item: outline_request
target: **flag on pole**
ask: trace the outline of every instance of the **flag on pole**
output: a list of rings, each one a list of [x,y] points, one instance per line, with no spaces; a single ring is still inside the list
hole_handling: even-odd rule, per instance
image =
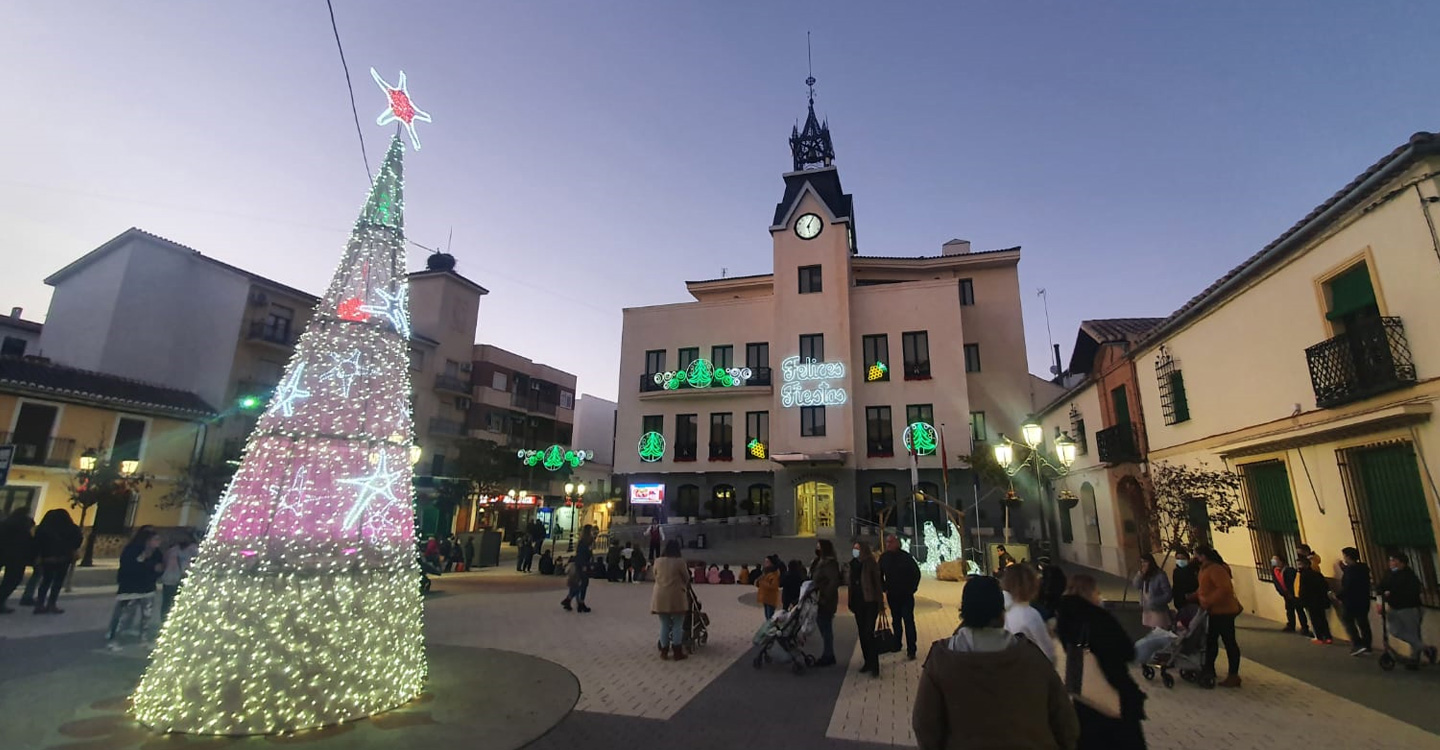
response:
[[[940,449],[942,465],[942,493],[944,502],[948,507],[949,501],[948,478],[949,477],[948,460],[948,455],[945,445],[945,437],[944,424],[940,424]]]

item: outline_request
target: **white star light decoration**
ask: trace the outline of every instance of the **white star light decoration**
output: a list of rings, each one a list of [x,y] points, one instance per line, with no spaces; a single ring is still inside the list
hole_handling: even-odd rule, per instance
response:
[[[299,507],[305,498],[304,488],[308,477],[309,465],[299,467],[290,486],[277,502],[275,510],[274,517],[279,518],[281,514],[287,512],[294,516],[299,516]]]
[[[408,93],[405,73],[400,71],[397,86],[392,86],[385,81],[375,69],[371,68],[372,77],[386,94],[389,101],[387,109],[380,114],[376,121],[378,125],[383,126],[391,122],[398,121],[404,125],[416,150],[420,150],[421,146],[414,127],[414,121],[419,121],[428,123],[432,121],[430,115],[415,106]]]
[[[294,406],[296,402],[311,396],[311,392],[300,387],[305,367],[305,363],[301,361],[281,385],[276,390],[276,405],[285,417],[292,417],[294,413]]]
[[[390,504],[399,503],[394,491],[394,485],[402,477],[403,469],[389,470],[387,454],[381,451],[373,474],[356,479],[339,480],[340,483],[353,485],[360,488],[359,496],[343,520],[342,531],[351,530],[378,497],[383,497]]]
[[[374,315],[383,315],[390,321],[396,332],[406,339],[410,339],[410,317],[408,311],[408,284],[400,286],[399,290],[393,295],[382,289],[376,290],[384,304],[364,305],[359,308],[360,311]]]
[[[348,398],[355,379],[366,374],[366,370],[359,365],[360,354],[359,350],[353,350],[346,358],[334,353],[329,354],[333,362],[332,367],[320,376],[322,381],[336,381],[340,383],[343,396]]]

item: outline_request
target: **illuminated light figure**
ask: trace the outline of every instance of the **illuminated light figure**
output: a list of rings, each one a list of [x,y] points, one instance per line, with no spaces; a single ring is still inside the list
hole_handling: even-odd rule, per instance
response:
[[[947,521],[948,535],[940,538],[933,522],[926,521],[923,526],[923,535],[927,552],[926,562],[920,563],[921,571],[934,576],[940,563],[958,559],[962,550],[962,542],[959,532],[952,522]],[[902,543],[908,553],[909,540],[905,539]]]
[[[762,459],[766,458],[766,445],[757,439],[751,439],[747,445],[747,449],[751,456],[758,459]]]
[[[275,395],[275,406],[279,408],[285,417],[294,417],[294,408],[296,403],[311,396],[311,392],[301,387],[305,366],[305,362],[300,362],[277,388]]]
[[[916,422],[907,426],[902,436],[903,443],[907,451],[913,451],[920,455],[931,455],[936,452],[938,440],[938,433],[933,426],[923,422]]]
[[[724,387],[744,386],[754,373],[747,367],[716,368],[710,361],[703,359],[696,359],[684,370],[660,372],[653,375],[654,382],[660,385],[666,390],[675,390],[685,385],[695,389],[702,389],[716,385]]]
[[[872,382],[882,380],[888,372],[888,367],[882,362],[877,361],[867,369],[867,381]]]
[[[641,436],[637,447],[637,451],[642,461],[649,463],[657,462],[663,459],[666,449],[666,442],[664,436],[658,432],[648,432]]]
[[[391,122],[399,121],[404,125],[416,150],[420,150],[421,146],[414,127],[414,121],[419,121],[428,123],[432,121],[430,115],[415,106],[408,93],[407,80],[404,72],[400,70],[397,85],[393,86],[387,83],[375,69],[371,68],[372,77],[388,97],[389,105],[379,116],[376,121],[377,125],[384,126]]]
[[[364,306],[363,301],[358,297],[352,297],[341,301],[336,307],[337,315],[340,319],[358,322],[363,322],[369,319],[369,314],[362,309]]]
[[[360,324],[340,317],[343,302],[358,295],[374,303],[377,288],[399,293],[406,269],[403,205],[403,139],[393,138],[332,280],[281,379],[282,386],[258,419],[240,462],[131,700],[136,719],[156,731],[214,735],[281,734],[354,721],[407,704],[421,694],[427,680],[420,575],[415,555],[414,506],[410,450],[414,442],[408,340],[391,325]]]
[[[342,357],[337,353],[332,352],[328,354],[332,359],[332,367],[320,376],[322,381],[338,381],[341,385],[342,395],[348,399],[355,379],[367,374],[366,370],[359,365],[360,352],[358,349],[350,352],[348,356]]]
[[[383,304],[377,305],[364,305],[358,308],[362,312],[384,316],[390,321],[396,332],[406,339],[410,339],[411,329],[408,308],[408,284],[402,282],[397,293],[391,294],[383,289],[377,290],[377,294],[381,297]]]
[[[553,445],[544,450],[518,450],[517,455],[525,465],[530,466],[542,465],[547,470],[556,471],[567,465],[573,468],[578,468],[593,457],[593,451],[583,450],[570,450],[558,445]]]

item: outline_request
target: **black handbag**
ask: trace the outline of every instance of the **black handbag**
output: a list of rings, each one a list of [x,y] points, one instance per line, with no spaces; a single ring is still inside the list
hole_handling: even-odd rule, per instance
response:
[[[877,652],[881,654],[898,652],[902,650],[902,645],[900,637],[894,630],[886,610],[882,608],[876,622],[874,639],[877,645]]]

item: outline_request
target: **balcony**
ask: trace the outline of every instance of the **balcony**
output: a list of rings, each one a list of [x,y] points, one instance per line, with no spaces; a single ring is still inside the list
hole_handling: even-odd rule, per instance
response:
[[[13,444],[15,448],[12,460],[15,465],[54,467],[70,467],[76,441],[66,438],[52,438],[40,440],[17,437],[8,432],[0,432],[0,445]]]
[[[1357,401],[1414,384],[1418,378],[1401,320],[1398,316],[1369,319],[1349,326],[1350,330],[1306,349],[1307,361],[1318,408],[1330,408]]]
[[[537,392],[522,390],[512,394],[511,406],[530,412],[550,416],[556,415],[558,404],[542,400]]]
[[[248,341],[266,344],[285,349],[292,349],[296,342],[296,338],[289,325],[276,325],[272,322],[264,320],[253,320],[250,324],[247,336]]]
[[[643,394],[662,392],[731,392],[746,393],[750,388],[763,387],[770,387],[772,383],[772,372],[770,367],[751,368],[751,376],[742,383],[734,386],[725,386],[714,380],[708,381],[703,386],[692,383],[690,379],[675,379],[671,381],[675,386],[668,388],[665,382],[656,382],[656,373],[643,374],[640,378],[639,392]]]
[[[1100,460],[1104,463],[1110,465],[1125,463],[1137,463],[1141,460],[1133,426],[1129,424],[1120,424],[1095,432],[1095,440]]]
[[[434,384],[434,390],[467,396],[471,396],[471,390],[469,381],[454,376],[441,374],[436,376]]]
[[[464,424],[457,421],[437,417],[430,419],[428,432],[430,435],[449,436],[463,436],[466,434]]]

